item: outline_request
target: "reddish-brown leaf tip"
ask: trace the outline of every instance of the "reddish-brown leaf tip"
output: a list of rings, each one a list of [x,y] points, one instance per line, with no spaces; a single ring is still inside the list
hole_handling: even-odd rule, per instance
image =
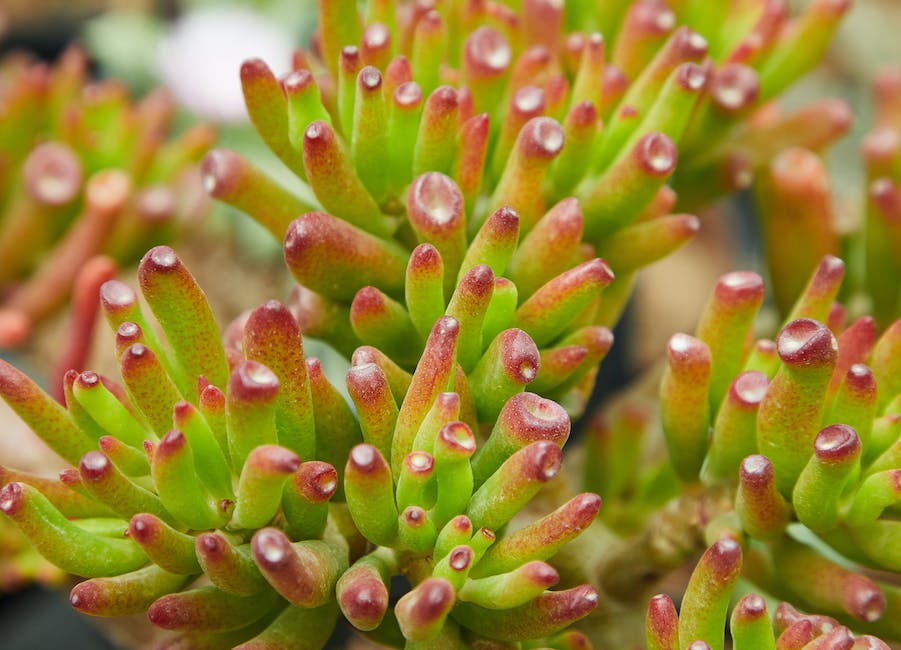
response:
[[[779,356],[784,363],[793,366],[821,366],[833,364],[837,356],[838,346],[836,339],[830,330],[820,322],[805,317],[788,323],[779,334],[777,342]]]
[[[825,462],[842,462],[860,454],[861,447],[859,437],[853,428],[845,424],[834,424],[826,427],[817,434],[814,443],[814,451],[818,459]]]
[[[11,517],[18,513],[24,504],[25,500],[25,489],[22,483],[18,482],[12,482],[5,485],[0,491],[0,511]]]

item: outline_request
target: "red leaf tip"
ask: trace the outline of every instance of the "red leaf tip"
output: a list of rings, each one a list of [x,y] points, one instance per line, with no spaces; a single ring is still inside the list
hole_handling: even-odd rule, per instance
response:
[[[13,516],[20,510],[24,503],[25,499],[25,489],[22,483],[18,482],[11,482],[4,486],[0,491],[0,511],[9,516]]]
[[[355,470],[361,473],[369,473],[377,470],[386,467],[386,462],[379,452],[377,448],[369,444],[363,443],[353,447],[350,453],[349,462]]]
[[[822,429],[817,435],[814,442],[814,450],[818,459],[827,462],[840,462],[859,455],[861,448],[859,437],[853,428],[845,424],[833,424]]]
[[[659,132],[651,132],[641,138],[636,145],[634,151],[639,163],[648,174],[655,176],[667,176],[672,173],[676,166],[678,155],[676,146],[672,140],[664,134]]]
[[[111,464],[108,458],[103,454],[98,451],[88,451],[81,459],[79,465],[80,474],[84,480],[93,481],[97,481],[108,475],[111,468]]]
[[[472,548],[466,545],[463,545],[453,548],[448,557],[448,563],[451,568],[456,571],[464,571],[471,565],[474,556]]]
[[[833,334],[825,325],[812,319],[802,318],[788,323],[779,334],[777,342],[779,356],[784,363],[793,366],[817,366],[834,364],[838,350],[838,344]]]
[[[512,50],[504,37],[497,31],[488,27],[480,27],[472,32],[465,42],[464,49],[465,62],[478,73],[485,76],[495,76],[504,72],[510,65],[512,58]]]

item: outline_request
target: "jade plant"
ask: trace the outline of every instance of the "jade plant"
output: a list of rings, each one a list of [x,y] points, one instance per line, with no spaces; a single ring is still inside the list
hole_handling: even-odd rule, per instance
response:
[[[770,617],[766,600],[760,594],[751,592],[738,599],[729,615],[730,599],[738,582],[742,566],[742,548],[736,540],[726,536],[712,544],[701,556],[690,577],[679,612],[668,594],[658,594],[650,599],[646,619],[646,647],[650,650],[707,650],[724,646],[721,642],[727,619],[732,645],[735,650],[795,650],[808,649],[889,650],[889,645],[873,635],[853,635],[849,629],[830,616],[803,614],[786,602],[779,603]]]
[[[674,336],[659,399],[664,447],[645,449],[656,413],[635,407],[590,419],[581,469],[562,462],[572,418],[581,414],[639,270],[687,242],[700,227],[695,216],[670,213],[746,185],[787,144],[821,148],[848,127],[845,107],[829,102],[783,117],[769,101],[817,62],[849,1],[816,0],[793,21],[781,0],[553,2],[364,3],[321,0],[317,35],[282,79],[257,59],[240,68],[248,114],[262,138],[299,180],[288,190],[234,150],[214,149],[203,162],[203,182],[210,194],[249,213],[283,243],[285,261],[298,286],[288,300],[264,302],[221,329],[202,291],[172,249],[160,245],[144,255],[137,273],[141,296],[155,318],[144,317],[138,293],[117,279],[102,283],[99,302],[113,330],[121,381],[79,367],[62,375],[62,406],[15,367],[0,361],[0,395],[70,466],[54,480],[4,468],[0,509],[52,563],[84,580],[69,595],[75,609],[98,617],[141,613],[167,631],[166,648],[323,648],[339,619],[382,646],[411,648],[538,648],[623,647],[641,639],[641,625],[627,631],[660,578],[705,549],[677,611],[666,595],[650,600],[646,644],[656,648],[723,648],[729,598],[745,579],[816,614],[778,607],[772,628],[761,596],[746,596],[733,611],[733,639],[744,647],[885,647],[868,630],[896,639],[896,589],[863,575],[860,565],[897,572],[892,519],[893,422],[839,378],[830,390],[840,349],[850,351],[846,372],[866,361],[867,324],[842,327],[842,309],[831,309],[842,264],[827,258],[776,342],[746,343],[763,291],[759,276],[739,273],[723,278],[695,336]],[[352,363],[344,379],[350,404],[303,347],[306,336],[325,340]],[[886,332],[873,352],[872,374],[891,393],[895,337]]]
[[[67,50],[53,66],[34,61],[24,54],[9,54],[0,61],[0,102],[3,114],[0,123],[0,215],[0,345],[7,347],[22,344],[37,323],[63,305],[73,292],[73,282],[89,258],[107,256],[106,280],[114,276],[114,263],[134,263],[151,244],[171,241],[187,218],[198,213],[205,204],[196,176],[197,162],[212,144],[215,136],[209,127],[200,124],[174,138],[169,133],[175,109],[173,100],[160,89],[135,102],[121,85],[114,80],[89,81],[86,56],[76,48]]]
[[[802,290],[804,277],[823,254],[844,255],[849,263],[849,281],[841,297],[854,314],[871,312],[881,329],[887,327],[899,316],[900,279],[898,226],[901,212],[901,69],[892,68],[881,71],[873,82],[874,118],[870,129],[860,144],[864,171],[864,192],[854,200],[846,200],[834,188],[828,169],[819,149],[789,148],[774,158],[755,190],[767,260],[778,307],[785,310]],[[804,244],[791,247],[791,255],[783,248],[788,241]]]
[[[720,649],[729,594],[740,577],[770,596],[781,597],[808,611],[831,617],[854,630],[897,641],[901,592],[893,581],[901,567],[894,509],[899,500],[899,446],[898,320],[878,337],[874,319],[864,316],[849,325],[835,303],[845,270],[841,259],[824,257],[774,341],[753,336],[753,322],[764,296],[764,281],[754,272],[734,272],[721,277],[693,335],[677,334],[670,339],[659,395],[659,424],[667,454],[655,454],[655,415],[636,401],[595,418],[588,432],[583,486],[605,495],[606,525],[629,543],[610,557],[599,551],[594,575],[608,598],[628,599],[636,581],[650,580],[680,565],[707,544],[715,544],[703,556],[687,588],[678,625],[679,646],[672,645],[656,627],[675,625],[671,605],[663,601],[652,604],[655,635],[662,635],[651,647],[683,647],[696,637]],[[775,647],[853,647],[846,628],[843,644],[824,638],[809,646],[814,637],[834,632],[814,622],[803,626],[805,640]],[[735,628],[745,617],[759,618],[738,606],[731,616],[736,648],[740,640]],[[769,641],[751,641],[743,647],[773,647],[769,623],[762,623]]]
[[[423,245],[432,245],[441,256],[445,303],[473,257],[504,279],[492,305],[525,303],[552,277],[598,255],[618,274],[600,306],[581,320],[609,327],[616,322],[641,268],[678,248],[694,235],[700,224],[691,214],[671,214],[679,195],[687,206],[750,183],[756,169],[787,145],[820,146],[843,132],[849,122],[847,110],[832,103],[806,109],[803,114],[747,120],[817,61],[850,3],[820,0],[790,24],[786,4],[776,1],[734,3],[720,22],[703,3],[650,1],[583,3],[525,2],[517,12],[502,3],[366,3],[360,13],[356,2],[319,2],[319,28],[311,49],[298,51],[294,71],[278,79],[262,60],[248,60],[240,69],[248,113],[264,141],[299,179],[294,190],[282,187],[236,151],[214,150],[204,162],[204,181],[212,195],[247,212],[287,244],[286,256],[305,305],[316,305],[303,330],[348,353],[356,344],[386,340],[406,349],[408,367],[440,308],[399,304],[406,265],[424,266]],[[518,225],[503,225],[497,210],[515,210]],[[822,128],[797,129],[797,122]]]
[[[582,493],[525,527],[510,533],[505,526],[559,471],[571,421],[562,406],[523,389],[540,362],[536,346],[522,330],[505,330],[483,356],[490,383],[460,369],[463,322],[449,315],[437,318],[412,376],[371,347],[357,349],[346,383],[357,409],[353,412],[313,358],[304,358],[301,330],[287,306],[270,300],[243,318],[242,336],[222,339],[204,295],[171,248],[157,246],[144,257],[138,271],[141,292],[166,337],[163,341],[142,313],[134,290],[116,280],[101,288],[102,308],[114,329],[122,384],[89,371],[66,374],[64,409],[13,366],[0,362],[0,395],[71,467],[53,481],[8,469],[0,496],[0,508],[53,564],[87,579],[71,591],[72,606],[91,615],[114,616],[143,612],[159,627],[182,632],[168,647],[321,647],[340,612],[357,628],[392,646],[476,643],[481,636],[512,641],[550,637],[544,644],[597,605],[597,591],[587,583],[549,591],[561,578],[547,560],[592,522],[601,504],[597,494]],[[404,575],[412,586],[396,604],[389,601],[390,577]],[[521,383],[504,380],[510,364]]]

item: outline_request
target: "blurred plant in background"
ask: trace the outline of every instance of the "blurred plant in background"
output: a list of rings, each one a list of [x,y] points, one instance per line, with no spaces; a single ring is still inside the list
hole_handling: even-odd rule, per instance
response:
[[[136,89],[148,89],[160,83],[170,90],[180,106],[188,112],[219,124],[236,126],[247,119],[235,71],[243,60],[251,56],[262,56],[280,70],[288,69],[294,43],[305,39],[313,26],[313,3],[276,0],[252,2],[211,2],[207,0],[193,0],[180,4],[180,13],[173,21],[148,12],[125,8],[101,13],[87,24],[84,34],[86,45],[108,75],[121,79]]]
[[[314,25],[316,13],[313,0],[258,0],[254,2],[192,0],[178,4],[180,10],[174,17],[127,6],[101,13],[88,22],[84,30],[84,44],[105,74],[125,80],[132,89],[143,90],[159,84],[169,90],[180,109],[180,122],[189,124],[199,118],[216,123],[219,144],[236,149],[281,181],[291,183],[291,175],[261,142],[249,123],[237,71],[243,61],[251,57],[262,57],[281,74],[289,70],[294,44],[307,41]],[[218,204],[212,212],[207,231],[222,239],[229,235],[242,244],[233,252],[249,263],[267,263],[278,257],[279,250],[261,228],[224,204]]]
[[[0,194],[3,216],[0,226],[0,286],[3,294],[0,321],[0,341],[5,347],[20,344],[36,324],[69,299],[75,279],[88,260],[97,255],[108,256],[106,276],[111,277],[117,263],[131,263],[141,255],[148,242],[173,240],[189,221],[201,215],[206,205],[197,180],[196,162],[211,145],[215,135],[209,127],[200,124],[173,138],[168,132],[175,108],[167,92],[154,91],[135,104],[122,85],[114,81],[88,81],[85,54],[73,47],[52,66],[30,60],[27,55],[9,54],[0,64],[0,100],[5,108],[0,128],[0,156],[3,166]]]
[[[0,595],[14,593],[33,582],[54,586],[61,586],[68,576],[65,571],[57,567],[39,553],[30,542],[13,524],[5,520],[0,523]],[[4,471],[3,482],[7,482]]]
[[[788,149],[774,159],[757,191],[757,202],[770,272],[777,294],[777,303],[781,310],[798,295],[802,287],[797,280],[799,271],[811,267],[821,255],[842,254],[849,262],[850,281],[842,297],[854,316],[872,312],[880,329],[887,328],[898,315],[901,296],[901,273],[898,227],[901,222],[901,69],[889,68],[879,73],[873,83],[874,114],[872,123],[860,146],[864,170],[864,191],[854,198],[843,196],[847,186],[836,192],[826,163],[815,151],[799,148]],[[784,249],[789,241],[795,242],[789,256]]]

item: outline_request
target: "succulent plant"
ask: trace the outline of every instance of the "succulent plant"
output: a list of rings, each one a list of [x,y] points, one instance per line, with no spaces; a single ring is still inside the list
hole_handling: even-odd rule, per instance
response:
[[[649,581],[687,561],[700,548],[727,538],[735,548],[726,570],[722,551],[707,550],[695,574],[716,571],[733,578],[698,578],[704,584],[721,584],[721,618],[709,624],[708,633],[685,636],[679,623],[681,646],[696,638],[722,648],[722,624],[734,579],[740,575],[768,594],[836,619],[856,631],[898,640],[898,589],[891,579],[900,568],[893,509],[897,499],[899,390],[896,374],[899,320],[878,337],[873,318],[862,317],[849,325],[835,305],[845,267],[837,257],[824,257],[775,340],[754,338],[753,322],[764,296],[764,282],[755,272],[734,272],[721,277],[693,335],[677,334],[670,339],[659,395],[659,423],[667,454],[649,452],[654,448],[654,413],[635,403],[595,418],[588,431],[583,487],[605,495],[605,523],[630,543],[611,557],[599,553],[596,582],[603,586],[602,597],[627,598],[641,576]],[[719,641],[711,640],[709,630],[719,631]],[[709,601],[697,611],[709,612]],[[686,616],[685,600],[679,621]]]
[[[55,481],[10,471],[0,495],[0,508],[50,561],[71,573],[89,578],[72,589],[71,602],[78,611],[108,617],[145,611],[159,627],[184,632],[174,647],[320,647],[328,637],[339,609],[355,627],[389,643],[462,643],[461,636],[515,640],[552,637],[597,605],[597,593],[587,584],[549,592],[561,577],[546,560],[593,521],[601,502],[595,494],[580,494],[553,512],[514,533],[504,527],[559,471],[571,421],[562,407],[533,393],[503,388],[503,364],[514,361],[523,373],[539,363],[534,343],[519,330],[486,354],[494,365],[494,381],[479,382],[477,370],[467,375],[458,364],[462,323],[449,315],[437,319],[412,377],[372,347],[357,350],[346,383],[358,411],[355,415],[313,358],[304,358],[300,328],[287,306],[271,300],[245,316],[239,343],[227,336],[225,348],[204,295],[170,247],[153,248],[138,268],[141,292],[165,335],[165,344],[142,314],[135,292],[116,279],[101,288],[103,310],[114,328],[123,385],[89,371],[65,375],[65,409],[12,366],[0,361],[0,396],[72,466]],[[389,577],[404,574],[413,587],[389,609]],[[477,446],[476,434],[484,429],[490,435]],[[201,575],[209,582],[186,589]]]
[[[641,630],[618,636],[658,578],[708,546],[689,581],[679,614],[665,596],[652,599],[647,626],[648,647],[722,648],[729,599],[741,573],[764,590],[818,611],[814,618],[782,606],[774,622],[799,647],[883,647],[875,637],[853,638],[824,615],[897,639],[897,590],[831,558],[896,571],[894,520],[879,517],[893,505],[895,429],[869,385],[896,393],[891,328],[876,345],[872,321],[843,328],[841,309],[832,309],[844,265],[834,257],[824,260],[776,343],[746,344],[764,289],[759,276],[741,272],[722,279],[694,337],[674,336],[659,398],[665,453],[643,449],[656,418],[639,407],[597,417],[589,425],[582,473],[563,479],[562,448],[587,398],[639,269],[682,246],[700,227],[695,216],[670,213],[677,204],[695,206],[748,183],[776,152],[791,144],[820,148],[848,127],[847,110],[830,102],[784,117],[768,102],[819,59],[849,1],[816,0],[793,22],[782,0],[567,3],[525,0],[518,11],[497,2],[411,3],[321,1],[318,36],[281,80],[259,59],[244,63],[241,76],[248,113],[264,141],[301,181],[288,190],[235,151],[213,150],[202,165],[208,192],[250,214],[284,243],[285,262],[299,285],[287,303],[268,301],[220,330],[202,291],[172,249],[159,245],[144,256],[138,271],[141,293],[157,324],[143,316],[136,291],[113,279],[99,289],[103,311],[114,330],[122,384],[91,371],[64,373],[62,407],[15,367],[0,361],[0,395],[70,466],[56,481],[4,469],[0,508],[53,564],[86,579],[70,592],[74,608],[99,617],[141,613],[172,634],[166,648],[322,648],[340,618],[379,644],[412,648],[570,648],[629,643]],[[747,596],[733,612],[734,639],[748,648],[777,643],[759,601]],[[322,338],[352,361],[345,380],[351,406],[304,350],[304,337]],[[860,366],[874,348],[870,385],[837,374]],[[84,294],[106,278],[95,270]]]
[[[136,103],[116,81],[88,81],[86,56],[75,48],[67,50],[53,66],[35,62],[23,54],[8,54],[0,63],[0,102],[4,108],[0,126],[0,214],[4,215],[0,226],[0,294],[0,346],[21,344],[35,324],[66,302],[81,268],[93,256],[108,256],[106,278],[112,278],[114,263],[135,262],[151,243],[171,241],[189,215],[197,213],[205,203],[196,178],[196,163],[211,145],[215,136],[208,126],[199,125],[176,137],[168,136],[175,107],[164,91],[153,91]]]
[[[901,70],[889,68],[879,73],[873,83],[875,112],[873,124],[861,144],[866,189],[864,195],[855,201],[848,201],[834,190],[827,165],[817,149],[791,148],[774,157],[756,189],[757,201],[768,266],[774,287],[777,306],[784,311],[803,289],[803,279],[824,254],[843,255],[849,262],[849,279],[841,298],[854,315],[871,312],[880,329],[888,327],[901,313],[899,302],[901,269],[898,265],[899,244],[897,223],[901,217],[901,93]],[[781,249],[787,241],[795,241],[790,254]]]
[[[525,2],[518,12],[500,3],[368,3],[360,15],[355,2],[320,2],[320,26],[311,51],[298,51],[294,71],[278,80],[262,60],[247,61],[240,70],[248,112],[261,137],[302,182],[300,192],[284,188],[234,151],[216,150],[204,162],[205,182],[212,195],[249,213],[286,244],[286,259],[301,288],[301,303],[315,307],[303,330],[349,353],[358,340],[407,348],[407,366],[418,357],[407,342],[423,339],[459,279],[477,263],[488,263],[494,274],[513,281],[493,303],[526,303],[546,281],[596,255],[605,259],[618,275],[595,314],[581,320],[612,327],[622,310],[640,268],[675,250],[693,236],[700,224],[691,214],[669,214],[677,201],[668,179],[691,205],[693,192],[709,199],[721,191],[746,185],[774,151],[793,143],[816,147],[847,128],[847,110],[814,108],[792,120],[820,124],[814,133],[792,127],[779,117],[753,122],[744,119],[815,64],[849,3],[818,0],[789,30],[787,7],[780,1],[734,3],[722,28],[699,3],[649,1],[584,3]],[[418,275],[427,256],[416,245],[431,244],[441,255],[444,296],[429,296],[431,307],[390,302],[399,298],[417,301],[420,280],[403,295],[404,267]],[[561,351],[549,362],[573,363],[573,353]],[[757,122],[773,131],[764,139]],[[342,324],[354,319],[353,334]]]
[[[676,650],[683,647],[692,650],[707,650],[724,647],[723,638],[730,601],[741,573],[742,553],[740,543],[725,536],[711,545],[702,555],[692,573],[678,613],[671,598],[665,594],[657,594],[649,601],[646,628],[648,650]],[[829,616],[803,614],[786,602],[779,603],[770,619],[766,600],[759,594],[751,592],[741,597],[732,608],[728,623],[732,646],[736,650],[762,650],[814,648],[847,648],[851,650],[888,650],[889,646],[880,639],[871,635],[853,635],[848,628]]]

